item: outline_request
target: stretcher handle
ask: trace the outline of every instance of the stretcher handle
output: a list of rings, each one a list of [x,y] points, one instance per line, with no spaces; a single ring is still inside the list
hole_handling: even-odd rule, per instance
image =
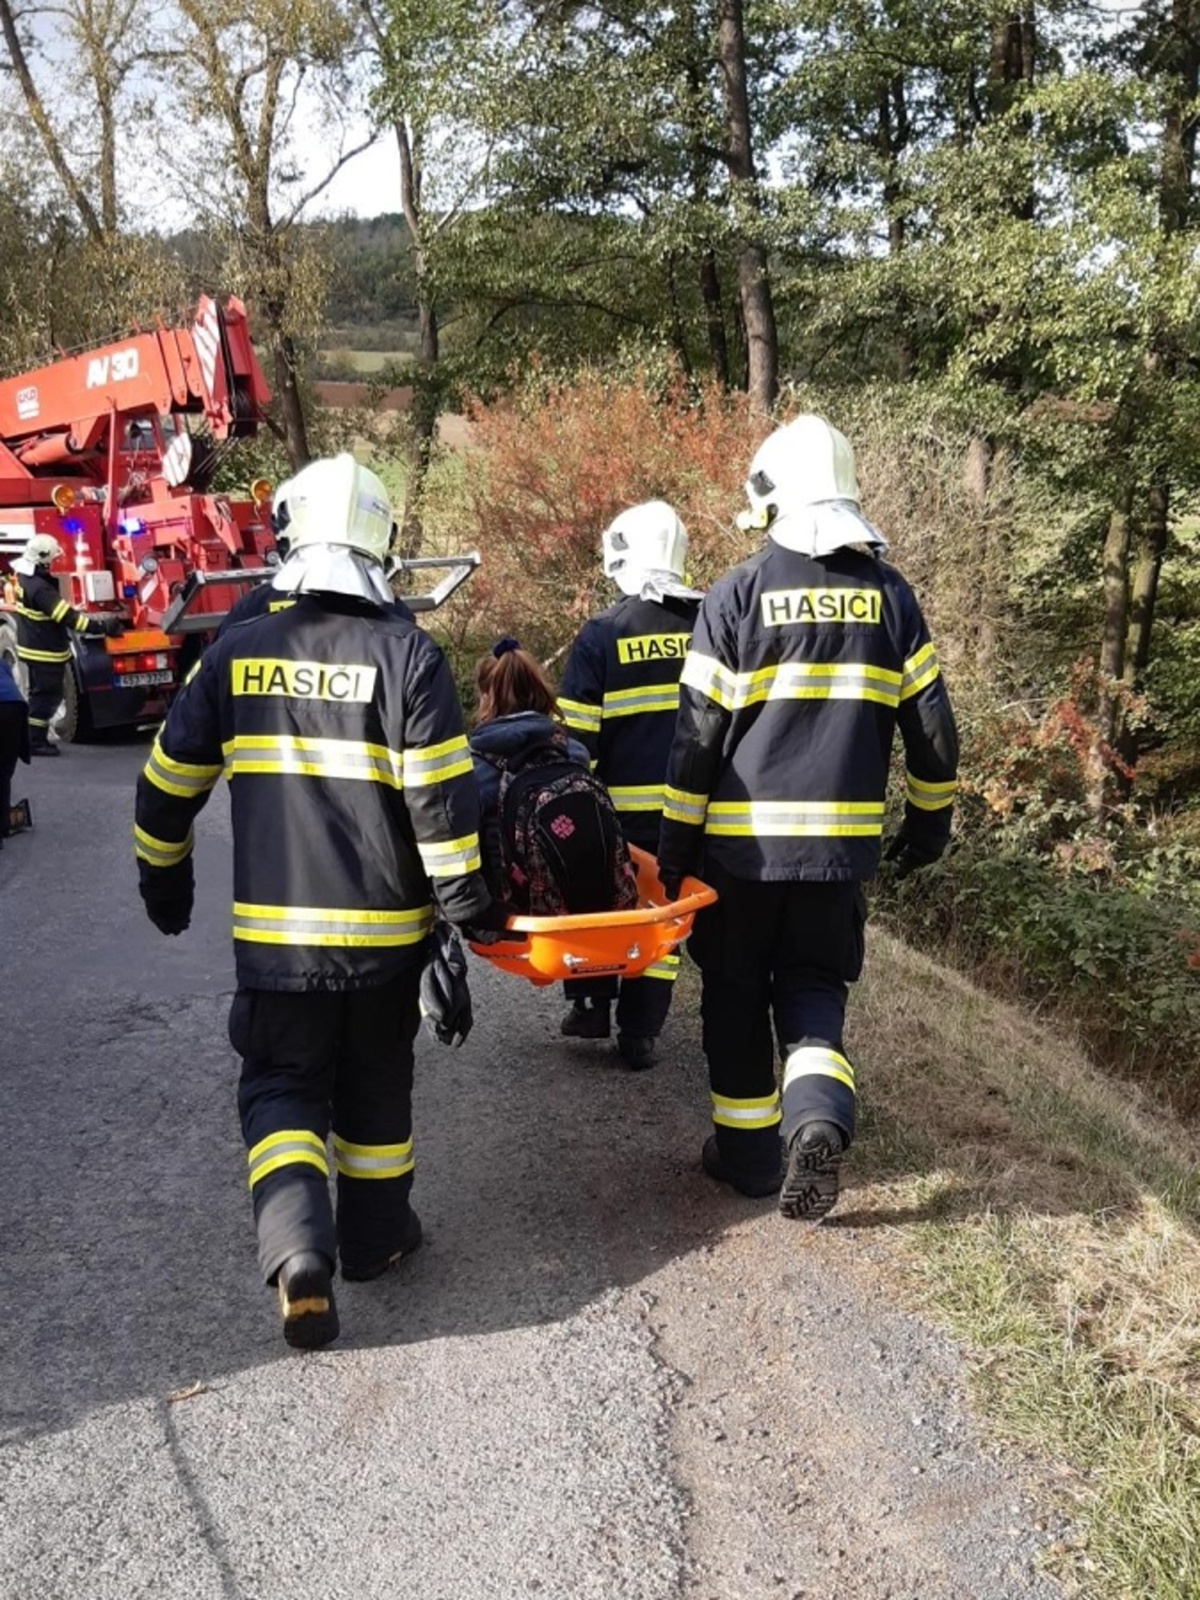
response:
[[[663,904],[622,911],[579,913],[548,917],[521,915],[510,916],[507,923],[508,929],[525,934],[571,932],[584,929],[636,927],[678,920],[716,902],[717,892],[696,878],[686,876],[681,886],[681,896],[678,900]]]

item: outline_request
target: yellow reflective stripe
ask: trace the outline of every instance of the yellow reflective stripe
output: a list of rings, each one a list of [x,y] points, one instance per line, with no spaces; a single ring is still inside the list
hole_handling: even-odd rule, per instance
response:
[[[407,748],[404,753],[404,776],[406,784],[413,787],[425,787],[474,772],[466,737],[459,735],[433,746]]]
[[[784,1091],[799,1078],[814,1075],[831,1077],[842,1083],[854,1093],[856,1089],[854,1067],[842,1053],[827,1047],[803,1046],[792,1051],[786,1060],[783,1083]]]
[[[198,657],[189,670],[184,680],[184,684],[190,684],[200,669],[201,661]]]
[[[733,710],[737,684],[737,675],[715,659],[700,652],[692,650],[687,655],[680,680],[681,684],[696,689],[727,710]]]
[[[661,810],[663,805],[664,790],[662,785],[608,785],[608,792],[617,810],[636,811],[654,811]]]
[[[334,1135],[335,1166],[339,1174],[354,1178],[374,1180],[402,1177],[414,1169],[413,1142],[411,1138],[404,1143],[371,1145],[353,1143]]]
[[[276,906],[235,902],[233,908],[233,936],[235,940],[276,945],[353,948],[399,947],[418,943],[427,935],[433,914],[431,906],[395,911]]]
[[[958,787],[957,780],[951,780],[943,782],[929,782],[915,778],[911,773],[906,772],[906,797],[909,802],[920,809],[930,811],[939,810],[951,805]]]
[[[50,614],[50,619],[54,622],[61,622],[67,613],[71,609],[68,602],[60,599],[58,603],[54,606]]]
[[[211,790],[222,772],[221,764],[191,764],[178,761],[163,752],[160,741],[157,737],[143,771],[143,776],[161,790],[169,794],[184,798],[195,798]]]
[[[669,784],[664,787],[664,804],[663,809],[664,819],[700,826],[704,821],[709,799],[706,795],[683,791]]]
[[[249,1181],[251,1188],[271,1173],[289,1165],[311,1165],[328,1177],[329,1169],[323,1140],[309,1129],[290,1129],[277,1131],[258,1142],[248,1151]]]
[[[17,657],[22,660],[51,663],[65,663],[71,659],[71,650],[47,651],[38,650],[17,644]]]
[[[82,634],[86,632],[89,624],[89,620],[87,616],[81,613],[76,616],[73,626],[76,631]]]
[[[715,1124],[731,1128],[744,1129],[759,1129],[777,1125],[782,1119],[781,1099],[777,1092],[765,1097],[746,1099],[732,1099],[713,1092],[711,1096],[713,1108],[712,1117]]]
[[[567,726],[586,732],[598,732],[601,724],[602,711],[600,706],[575,701],[561,697],[557,703]]]
[[[43,611],[26,606],[21,601],[17,601],[13,608],[19,615],[37,623],[45,623],[50,620],[48,614]]]
[[[403,785],[403,755],[384,746],[356,740],[274,735],[237,735],[222,746],[228,775],[274,775],[305,776],[378,782],[399,790]]]
[[[932,642],[927,642],[916,654],[905,661],[903,679],[900,695],[900,700],[906,700],[917,693],[940,675],[940,669],[935,649]]]
[[[804,837],[879,836],[883,831],[884,802],[784,801],[711,802],[708,809],[705,832],[723,836]]]
[[[194,844],[194,832],[190,827],[184,841],[164,841],[156,838],[135,824],[134,829],[136,858],[158,867],[167,867],[175,865],[184,860],[192,852]]]
[[[667,954],[657,960],[647,967],[641,975],[642,977],[672,982],[678,978],[680,963],[680,957],[676,954]]]
[[[473,833],[449,841],[428,842],[418,841],[418,850],[427,874],[432,878],[443,878],[480,870],[482,865],[478,833]]]
[[[607,692],[603,697],[602,718],[610,718],[646,713],[677,712],[679,700],[679,684],[677,680],[664,684],[648,685],[633,689]]]

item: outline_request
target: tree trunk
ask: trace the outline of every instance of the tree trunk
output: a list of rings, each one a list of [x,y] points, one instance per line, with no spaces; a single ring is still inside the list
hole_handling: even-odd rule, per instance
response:
[[[1151,486],[1148,495],[1147,513],[1138,534],[1136,555],[1128,601],[1128,627],[1124,650],[1123,678],[1132,687],[1138,682],[1148,663],[1158,584],[1164,555],[1168,543],[1170,492],[1165,482]]]
[[[311,460],[306,422],[297,373],[298,355],[293,338],[281,327],[279,308],[264,308],[273,362],[275,397],[278,403],[286,447],[292,471],[297,471]]]
[[[1119,697],[1114,686],[1124,677],[1129,604],[1129,561],[1132,533],[1133,484],[1124,485],[1111,511],[1103,553],[1104,619],[1099,667],[1102,676],[1090,773],[1090,801],[1093,818],[1100,826],[1122,794],[1110,753],[1121,740]]]
[[[705,250],[700,262],[700,284],[705,313],[709,350],[716,376],[720,384],[727,389],[731,386],[730,360],[718,266],[714,249],[710,244]]]
[[[34,81],[18,33],[10,0],[0,0],[0,23],[13,71],[18,81],[29,116],[40,137],[49,159],[68,197],[74,206],[87,233],[94,241],[104,238],[104,228],[86,192],[72,170],[46,111],[44,103]]]
[[[730,174],[734,205],[751,223],[758,208],[751,122],[747,86],[743,0],[719,0],[718,51],[726,119],[726,160]],[[778,395],[779,349],[766,249],[755,228],[747,229],[743,221],[737,259],[739,294],[746,337],[747,388],[754,410],[769,412]]]

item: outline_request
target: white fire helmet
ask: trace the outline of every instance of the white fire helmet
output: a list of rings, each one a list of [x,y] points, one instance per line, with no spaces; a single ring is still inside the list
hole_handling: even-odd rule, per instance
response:
[[[603,537],[603,570],[627,596],[640,595],[648,580],[667,578],[682,582],[686,568],[688,541],[686,530],[673,508],[663,500],[636,505],[619,514],[605,531]]]
[[[61,559],[64,553],[60,544],[51,535],[37,534],[29,539],[22,553],[23,561],[34,567],[51,565],[55,560]]]
[[[334,592],[385,604],[393,599],[384,571],[392,536],[393,512],[386,489],[375,473],[358,463],[350,453],[312,462],[279,487],[273,499],[272,525],[277,537],[288,540],[288,556],[271,581],[274,589],[292,593]]]
[[[813,555],[825,554],[848,544],[863,543],[886,548],[886,541],[862,514],[854,451],[848,439],[819,415],[804,413],[778,429],[761,444],[753,457],[745,487],[751,510],[740,515],[737,522],[743,531],[769,529],[777,542]]]
[[[314,461],[300,470],[276,492],[274,509],[293,551],[314,544],[347,546],[357,553],[382,564],[388,554],[393,522],[392,508],[386,489],[375,473],[358,463],[347,451],[335,457]]]

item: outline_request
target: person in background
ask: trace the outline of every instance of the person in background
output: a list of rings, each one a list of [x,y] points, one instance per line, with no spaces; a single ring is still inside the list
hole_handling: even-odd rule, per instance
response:
[[[25,663],[29,678],[29,721],[31,752],[35,756],[58,757],[59,746],[50,742],[50,723],[63,696],[64,671],[71,658],[70,632],[93,638],[118,636],[124,629],[124,621],[116,615],[88,615],[80,612],[62,597],[58,583],[51,573],[52,564],[63,557],[62,547],[50,535],[38,534],[29,539],[20,558],[11,564],[18,577],[17,622],[17,656]]]
[[[29,763],[30,753],[27,705],[8,663],[0,656],[0,850],[11,831],[12,793],[12,779],[18,760]]]
[[[680,676],[702,595],[685,582],[688,536],[674,509],[664,501],[653,501],[624,510],[603,533],[603,570],[622,592],[623,598],[584,624],[571,647],[561,683],[560,703],[567,726],[587,745],[595,771],[612,796],[627,840],[654,855],[657,849],[663,802],[663,785],[678,706]],[[571,1005],[560,1026],[567,1037],[601,1039],[610,1037],[612,1003],[616,1001],[617,1051],[627,1066],[637,1071],[654,1065],[656,1040],[666,1021],[680,958],[672,953],[635,979],[569,980],[563,987]]]
[[[847,994],[863,963],[865,908],[862,886],[879,864],[892,742],[899,726],[907,767],[904,822],[887,851],[901,876],[939,858],[949,838],[958,759],[955,721],[935,650],[913,592],[901,574],[879,558],[886,541],[861,513],[854,454],[849,441],[819,415],[802,415],[769,436],[751,462],[743,527],[766,531],[766,545],[716,583],[704,600],[683,671],[678,725],[670,753],[659,854],[660,877],[670,893],[686,873],[699,871],[720,898],[697,915],[689,948],[702,973],[702,1036],[709,1068],[714,1131],[701,1152],[707,1174],[750,1196],[778,1193],[782,1214],[817,1221],[837,1202],[840,1163],[855,1130],[856,1078],[842,1039]],[[776,1085],[771,1019],[784,1061],[782,1095]]]
[[[469,739],[480,798],[484,862],[493,892],[515,912],[542,916],[628,908],[636,903],[636,881],[618,818],[604,787],[591,775],[587,749],[564,730],[552,686],[540,664],[513,639],[505,637],[477,664],[477,715]]]

